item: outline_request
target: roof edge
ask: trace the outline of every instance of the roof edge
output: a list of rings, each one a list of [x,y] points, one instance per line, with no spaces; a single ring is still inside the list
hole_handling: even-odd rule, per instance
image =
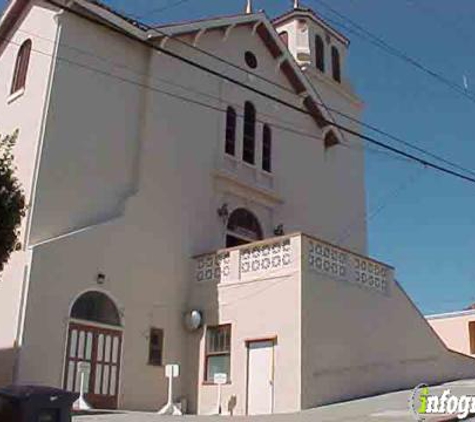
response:
[[[303,16],[311,19],[315,22],[321,25],[329,31],[343,43],[347,46],[349,46],[350,42],[349,38],[344,35],[338,30],[329,24],[322,18],[313,10],[309,8],[302,8],[302,7],[285,13],[273,19],[272,19],[271,23],[275,26],[287,21],[294,17]]]

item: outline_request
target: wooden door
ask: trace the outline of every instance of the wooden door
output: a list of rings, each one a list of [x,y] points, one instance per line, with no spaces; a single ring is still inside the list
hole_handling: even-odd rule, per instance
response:
[[[79,366],[89,368],[89,373],[85,378],[85,400],[95,409],[116,409],[118,405],[118,394],[122,340],[122,331],[111,328],[107,328],[72,322],[69,325],[64,376],[64,388],[69,391],[80,392],[80,376],[78,372]]]

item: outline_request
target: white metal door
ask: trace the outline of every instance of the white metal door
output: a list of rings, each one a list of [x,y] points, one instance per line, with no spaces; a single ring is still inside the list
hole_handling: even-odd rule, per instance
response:
[[[247,411],[249,415],[269,414],[273,413],[274,399],[274,341],[257,341],[248,343],[248,378]]]

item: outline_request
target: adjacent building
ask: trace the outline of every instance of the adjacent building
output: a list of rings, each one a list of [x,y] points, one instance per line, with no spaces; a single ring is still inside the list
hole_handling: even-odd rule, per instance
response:
[[[221,403],[224,413],[255,414],[290,412],[366,395],[429,383],[475,376],[474,360],[446,349],[398,284],[393,267],[367,257],[367,246],[363,144],[358,137],[335,129],[334,121],[358,133],[363,104],[345,77],[349,40],[318,17],[312,10],[298,7],[272,21],[263,13],[250,13],[154,27],[144,25],[92,0],[11,0],[0,21],[0,133],[19,131],[16,155],[19,176],[29,203],[19,250],[12,257],[0,280],[0,375],[2,383],[44,384],[78,390],[80,368],[87,368],[87,400],[96,407],[156,410],[166,402],[165,363],[180,363],[175,399],[191,413],[207,414],[216,410],[215,374],[227,374]]]
[[[473,305],[469,308],[461,311],[457,311],[440,314],[436,314],[427,316],[428,322],[434,330],[440,337],[448,347],[460,353],[472,356],[475,355],[475,311]]]

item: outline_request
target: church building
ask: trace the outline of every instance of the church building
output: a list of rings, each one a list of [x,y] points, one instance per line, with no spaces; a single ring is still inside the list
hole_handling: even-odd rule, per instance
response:
[[[174,401],[190,414],[209,414],[216,411],[217,378],[225,376],[221,401],[222,412],[237,415],[294,412],[326,404],[419,385],[475,377],[475,360],[446,348],[398,284],[394,267],[368,257],[363,142],[358,136],[364,106],[347,77],[348,39],[318,16],[316,12],[299,4],[275,19],[254,10],[249,0],[245,13],[156,26],[146,25],[95,0],[11,0],[0,20],[0,135],[18,134],[15,155],[18,176],[28,201],[20,242],[0,278],[0,384],[39,384],[79,391],[80,371],[86,370],[86,400],[97,409],[157,410],[167,402],[166,364],[180,364],[180,374],[174,383]]]

